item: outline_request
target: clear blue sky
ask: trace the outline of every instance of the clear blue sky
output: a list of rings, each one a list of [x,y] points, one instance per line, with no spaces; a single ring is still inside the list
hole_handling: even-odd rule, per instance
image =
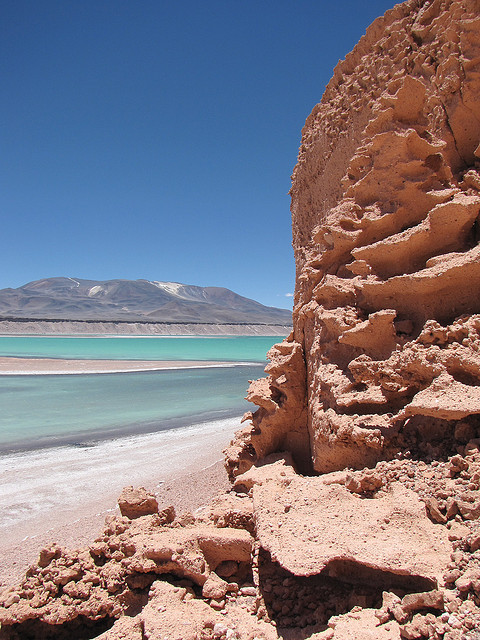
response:
[[[2,0],[0,11],[0,59],[2,98],[0,102],[1,159],[0,202],[2,220],[0,258],[0,287],[16,287],[35,279],[60,275],[101,280],[115,278],[169,280],[204,286],[224,286],[269,305],[289,307],[294,284],[289,188],[304,121],[320,98],[338,60],[346,56],[371,22],[394,4],[393,0],[336,0],[98,0]]]

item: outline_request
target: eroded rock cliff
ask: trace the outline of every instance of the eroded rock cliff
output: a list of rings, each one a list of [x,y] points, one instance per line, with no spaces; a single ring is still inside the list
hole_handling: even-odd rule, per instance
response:
[[[480,411],[480,297],[479,213],[480,209],[480,3],[473,0],[424,2],[413,0],[397,6],[373,23],[350,55],[337,66],[320,104],[315,107],[304,126],[298,161],[293,174],[292,199],[293,233],[297,270],[293,334],[270,353],[269,378],[253,384],[248,395],[260,406],[229,456],[230,474],[241,472],[253,461],[284,446],[293,452],[301,469],[323,473],[348,467],[361,468],[410,449],[430,457],[456,449],[455,429],[468,429],[476,435]]]
[[[110,518],[102,535],[87,549],[75,553],[53,546],[45,549],[20,585],[3,592],[0,609],[1,637],[10,638],[197,639],[400,640],[477,640],[480,636],[480,275],[478,215],[480,208],[480,0],[408,0],[374,22],[352,53],[336,67],[332,82],[306,122],[292,188],[293,231],[297,270],[293,333],[270,351],[267,377],[252,383],[247,396],[258,406],[225,454],[233,489],[200,513],[176,517],[171,509],[159,508],[153,497],[129,488],[121,497],[123,516]]]

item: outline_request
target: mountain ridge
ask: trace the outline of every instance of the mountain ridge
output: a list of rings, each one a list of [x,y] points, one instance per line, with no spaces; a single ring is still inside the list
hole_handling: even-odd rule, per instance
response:
[[[4,318],[47,320],[78,320],[150,322],[203,323],[234,323],[291,324],[291,311],[263,305],[223,287],[203,287],[175,282],[140,279],[93,280],[62,276],[31,281],[20,287],[0,289],[0,315]]]

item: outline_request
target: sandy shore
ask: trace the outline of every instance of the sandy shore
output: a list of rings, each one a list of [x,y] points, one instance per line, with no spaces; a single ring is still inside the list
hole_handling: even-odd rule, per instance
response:
[[[234,366],[233,362],[201,361],[143,361],[121,360],[93,360],[41,358],[0,357],[0,375],[7,375],[84,374],[115,373],[139,371],[152,371],[165,369],[198,368],[226,366]]]
[[[109,441],[90,448],[63,447],[24,454],[15,454],[0,461],[0,521],[0,587],[18,582],[30,564],[36,561],[40,548],[52,542],[73,548],[80,548],[90,543],[100,534],[106,515],[119,512],[116,502],[121,490],[125,485],[144,486],[156,494],[161,506],[174,505],[178,514],[196,509],[208,503],[212,497],[226,490],[229,485],[223,465],[222,451],[240,425],[240,418],[231,418],[166,432]]]
[[[63,447],[13,454],[0,458],[0,588],[18,581],[30,564],[36,561],[40,548],[52,542],[74,548],[86,546],[100,534],[106,515],[119,513],[116,500],[125,485],[144,486],[155,493],[161,506],[173,504],[179,514],[196,509],[208,503],[212,497],[228,488],[228,481],[223,466],[222,450],[240,427],[240,418],[231,418],[153,434],[129,436],[98,443],[91,447]],[[232,362],[194,361],[69,360],[45,358],[0,357],[0,375],[22,375],[108,373],[203,367],[234,366]]]

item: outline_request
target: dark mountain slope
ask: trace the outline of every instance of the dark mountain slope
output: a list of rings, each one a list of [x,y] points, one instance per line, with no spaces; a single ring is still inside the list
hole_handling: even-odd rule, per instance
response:
[[[34,281],[15,289],[11,288],[0,290],[0,316],[30,319],[54,319],[77,320],[176,322],[291,324],[291,311],[265,306],[253,300],[241,296],[228,289],[217,287],[201,287],[178,283],[141,280],[116,280],[98,281],[64,277],[58,277]]]

